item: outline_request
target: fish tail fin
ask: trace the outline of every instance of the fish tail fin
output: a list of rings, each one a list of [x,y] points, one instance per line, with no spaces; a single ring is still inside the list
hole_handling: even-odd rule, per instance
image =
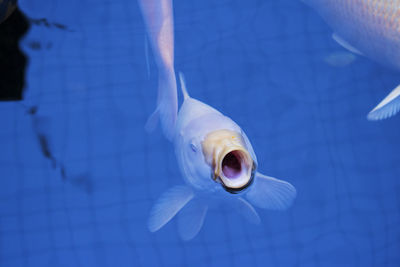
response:
[[[296,189],[289,183],[272,177],[266,176],[257,172],[255,178],[254,184],[251,188],[246,194],[246,199],[252,204],[260,208],[267,209],[278,210],[282,210],[286,209],[291,206],[296,196]]]
[[[171,141],[173,138],[175,128],[175,124],[177,116],[177,96],[176,79],[174,69],[168,70],[159,74],[158,87],[158,104],[156,109],[150,116],[145,126],[146,130],[150,131],[154,130],[156,126],[159,119],[160,119],[163,132],[167,139]]]
[[[179,76],[181,89],[184,99],[185,100],[189,98],[190,98],[190,97],[187,91],[185,80],[185,78],[182,72],[179,72]]]
[[[185,241],[194,238],[201,229],[208,209],[206,202],[199,198],[195,198],[195,193],[187,186],[176,186],[163,193],[151,210],[148,225],[149,230],[152,232],[158,231],[160,229],[178,214],[178,229],[180,237]]]
[[[388,118],[394,115],[400,111],[400,85],[399,85],[387,96],[371,111],[369,112],[368,117],[367,115],[368,120],[380,120]]]

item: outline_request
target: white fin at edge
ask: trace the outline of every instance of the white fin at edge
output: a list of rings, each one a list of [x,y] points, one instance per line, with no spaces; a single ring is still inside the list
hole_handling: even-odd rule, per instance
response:
[[[400,111],[400,84],[374,108],[367,116],[368,120],[380,120],[388,118],[394,115]]]
[[[333,33],[332,36],[333,39],[340,45],[346,49],[351,52],[359,55],[363,55],[363,53],[349,43],[341,37],[335,33]]]

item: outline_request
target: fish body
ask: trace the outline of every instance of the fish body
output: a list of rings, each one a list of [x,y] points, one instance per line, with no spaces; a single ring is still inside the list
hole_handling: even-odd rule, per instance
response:
[[[280,210],[288,208],[296,197],[296,190],[291,184],[259,173],[257,160],[253,148],[244,132],[235,122],[217,110],[206,104],[189,96],[182,73],[179,77],[184,101],[177,113],[177,89],[174,66],[173,17],[171,0],[139,0],[146,26],[149,39],[158,70],[158,98],[156,110],[150,117],[146,125],[146,130],[153,130],[160,120],[165,137],[173,143],[179,167],[183,177],[184,183],[171,188],[161,195],[151,210],[147,228],[152,232],[157,231],[177,215],[178,219],[178,229],[182,239],[188,240],[196,236],[202,226],[209,207],[221,202],[232,207],[252,223],[259,223],[260,219],[253,205],[265,209],[276,209]]]
[[[390,67],[393,69],[400,71],[400,0],[303,0],[316,10],[334,31],[333,38],[341,45],[354,53],[363,55],[377,62]],[[369,113],[368,118],[372,120],[378,120],[392,116],[400,110],[400,87],[398,87],[374,109]]]

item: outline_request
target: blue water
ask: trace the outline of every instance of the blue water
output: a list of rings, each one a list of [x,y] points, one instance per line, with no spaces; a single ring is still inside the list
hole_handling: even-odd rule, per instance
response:
[[[400,248],[400,116],[379,122],[366,121],[366,114],[400,82],[399,74],[361,57],[346,67],[332,67],[323,60],[329,55],[342,50],[331,38],[331,30],[314,11],[297,0],[206,1],[174,0],[176,69],[185,73],[189,92],[194,97],[216,108],[236,121],[247,133],[257,153],[260,171],[290,182],[297,188],[298,196],[293,206],[287,211],[259,211],[263,223],[257,226],[248,223],[227,207],[213,207],[207,216],[204,227],[196,238],[188,242],[180,241],[175,220],[156,233],[148,232],[146,224],[151,206],[162,193],[172,186],[183,183],[172,148],[159,131],[147,135],[144,125],[156,102],[157,70],[150,53],[150,79],[146,67],[143,21],[136,1],[57,1],[51,0],[20,1],[20,7],[32,19],[46,18],[49,23],[61,24],[67,27],[33,25],[20,46],[30,59],[26,75],[27,82],[23,102],[0,102],[0,266],[219,266],[400,266]],[[44,156],[38,136],[44,136],[56,164]],[[27,107],[38,107],[35,114],[28,114]],[[40,49],[32,49],[32,42],[40,43]]]

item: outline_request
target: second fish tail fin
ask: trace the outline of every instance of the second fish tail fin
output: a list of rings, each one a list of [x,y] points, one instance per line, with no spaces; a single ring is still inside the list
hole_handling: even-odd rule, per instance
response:
[[[199,198],[196,198],[192,189],[187,186],[175,186],[164,193],[156,202],[151,211],[148,223],[148,227],[151,232],[157,231],[160,229],[177,215],[178,219],[178,230],[181,238],[186,241],[195,237],[201,229],[209,206]]]
[[[400,85],[399,85],[387,96],[371,111],[369,112],[368,117],[367,115],[368,120],[380,120],[388,118],[394,115],[400,111]]]
[[[178,110],[177,105],[177,92],[175,72],[171,69],[159,74],[158,85],[158,96],[157,107],[156,109],[149,118],[145,126],[147,131],[153,131],[155,128],[160,119],[162,129],[164,134],[168,140],[172,141],[174,134],[175,128],[175,124]]]

